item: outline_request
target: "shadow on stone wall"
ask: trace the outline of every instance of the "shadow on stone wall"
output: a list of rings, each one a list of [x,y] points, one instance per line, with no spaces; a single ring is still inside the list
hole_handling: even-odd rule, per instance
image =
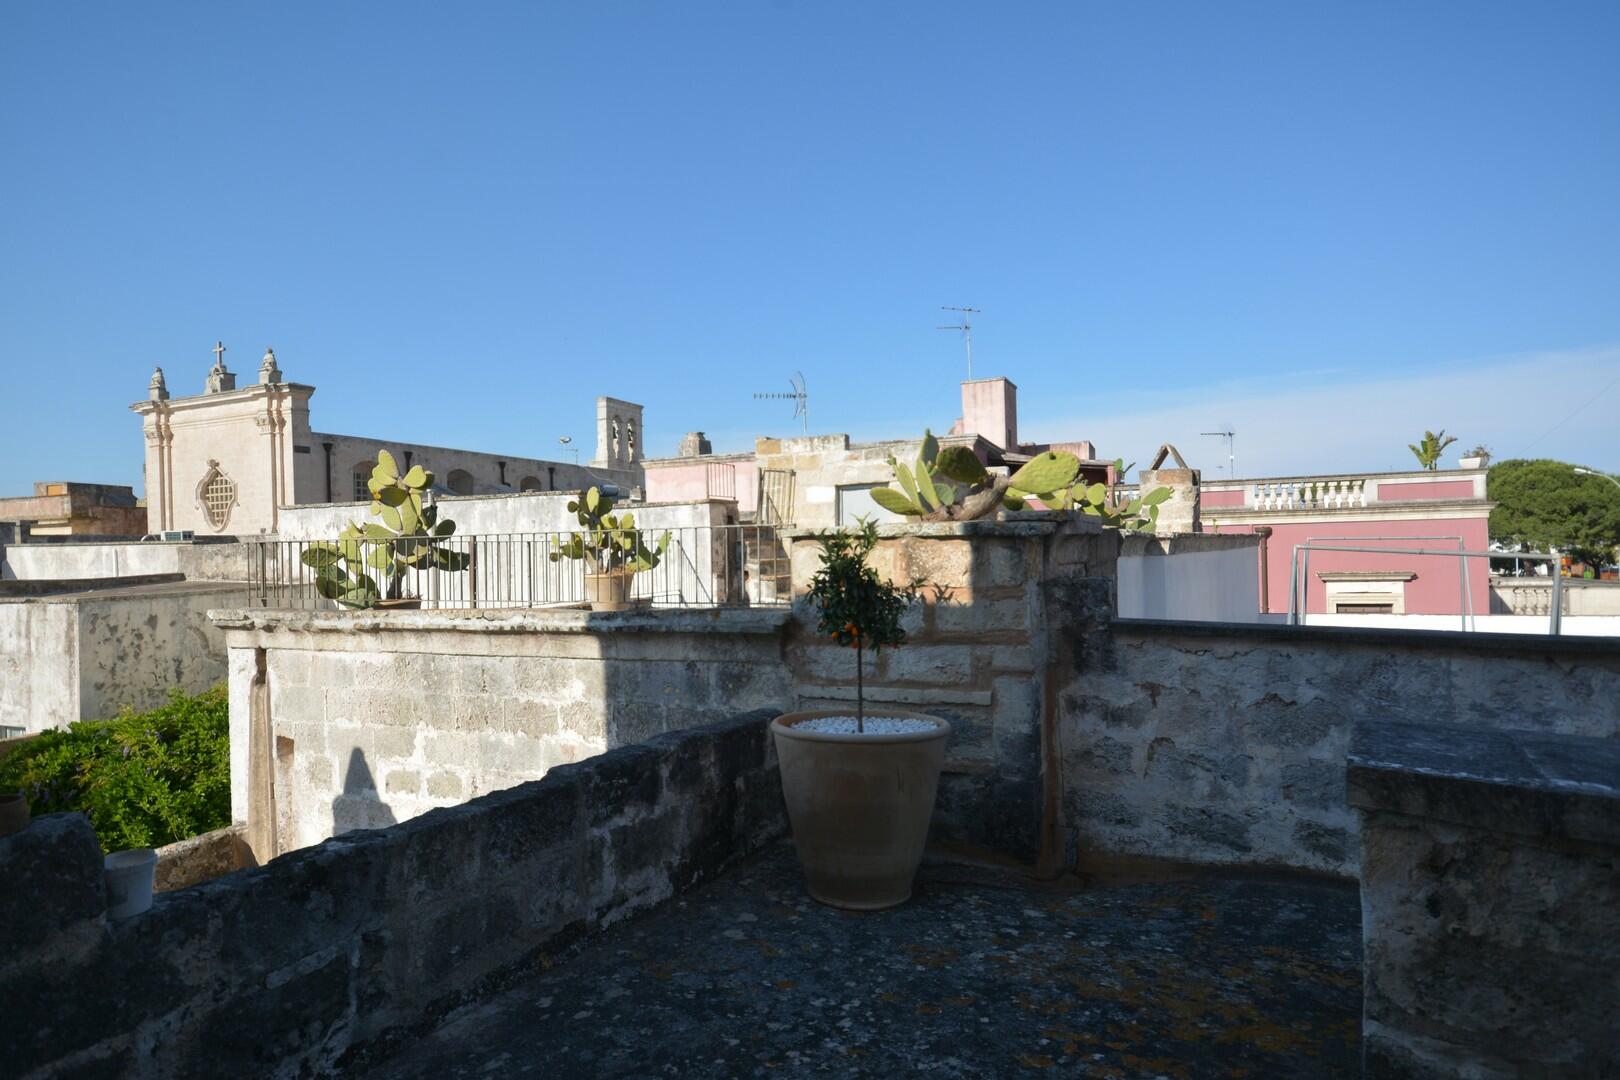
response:
[[[337,836],[358,829],[384,828],[396,824],[397,820],[387,803],[380,798],[375,779],[362,750],[357,747],[352,749],[347,765],[342,792],[332,801],[333,835]]]

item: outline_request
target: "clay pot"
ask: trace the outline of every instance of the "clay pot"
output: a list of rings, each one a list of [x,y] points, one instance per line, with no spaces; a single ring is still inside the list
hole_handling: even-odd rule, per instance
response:
[[[422,602],[420,598],[399,598],[397,599],[382,599],[375,601],[374,610],[417,610],[421,608]]]
[[[810,895],[819,902],[840,908],[867,910],[891,907],[909,900],[927,837],[950,727],[943,719],[920,713],[883,708],[881,716],[931,721],[934,730],[892,735],[832,734],[796,730],[801,722],[819,717],[849,715],[852,709],[790,713],[772,723],[785,800],[795,843]]]
[[[26,798],[19,792],[0,793],[0,837],[21,831],[30,823],[30,809]]]
[[[631,606],[630,598],[633,575],[632,571],[621,569],[612,571],[593,573],[587,572],[584,576],[584,595],[592,611],[627,611]]]

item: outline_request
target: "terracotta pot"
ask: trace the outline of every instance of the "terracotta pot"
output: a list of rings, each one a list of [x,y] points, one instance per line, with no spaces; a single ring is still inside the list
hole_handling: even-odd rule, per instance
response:
[[[0,793],[0,836],[9,835],[20,831],[27,827],[30,821],[30,809],[26,798],[19,792]]]
[[[799,723],[819,717],[851,715],[851,709],[788,713],[772,723],[784,794],[795,844],[811,897],[827,905],[867,911],[895,906],[909,899],[928,834],[940,772],[950,728],[944,720],[925,714],[884,708],[879,716],[931,721],[934,730],[896,735],[829,734],[796,730]]]
[[[380,599],[373,605],[375,610],[417,610],[421,608],[422,602],[420,598],[401,598],[397,599]]]
[[[630,570],[621,569],[612,571],[595,573],[587,572],[584,577],[584,588],[585,598],[593,611],[622,611],[631,608],[630,596],[633,574]]]

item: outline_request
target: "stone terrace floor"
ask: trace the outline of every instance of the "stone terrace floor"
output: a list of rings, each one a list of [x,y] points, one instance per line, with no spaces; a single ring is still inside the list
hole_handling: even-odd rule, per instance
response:
[[[1206,874],[1175,880],[1042,885],[1013,870],[928,861],[912,902],[886,913],[854,914],[819,906],[803,893],[791,848],[783,844],[646,915],[612,928],[503,991],[448,1016],[437,1029],[369,1066],[374,1077],[648,1077],[817,1075],[843,1077],[1080,1075],[1110,1077],[1302,1077],[1358,1075],[1361,998],[1358,898],[1352,885]]]

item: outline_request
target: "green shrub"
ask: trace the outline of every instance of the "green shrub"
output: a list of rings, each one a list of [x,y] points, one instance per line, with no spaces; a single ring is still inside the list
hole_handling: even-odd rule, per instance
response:
[[[229,726],[226,689],[223,684],[194,697],[172,691],[167,705],[143,714],[126,710],[113,720],[73,722],[67,730],[51,730],[30,740],[0,761],[0,790],[22,790],[34,815],[74,811],[86,813],[106,851],[159,846],[230,824]]]

